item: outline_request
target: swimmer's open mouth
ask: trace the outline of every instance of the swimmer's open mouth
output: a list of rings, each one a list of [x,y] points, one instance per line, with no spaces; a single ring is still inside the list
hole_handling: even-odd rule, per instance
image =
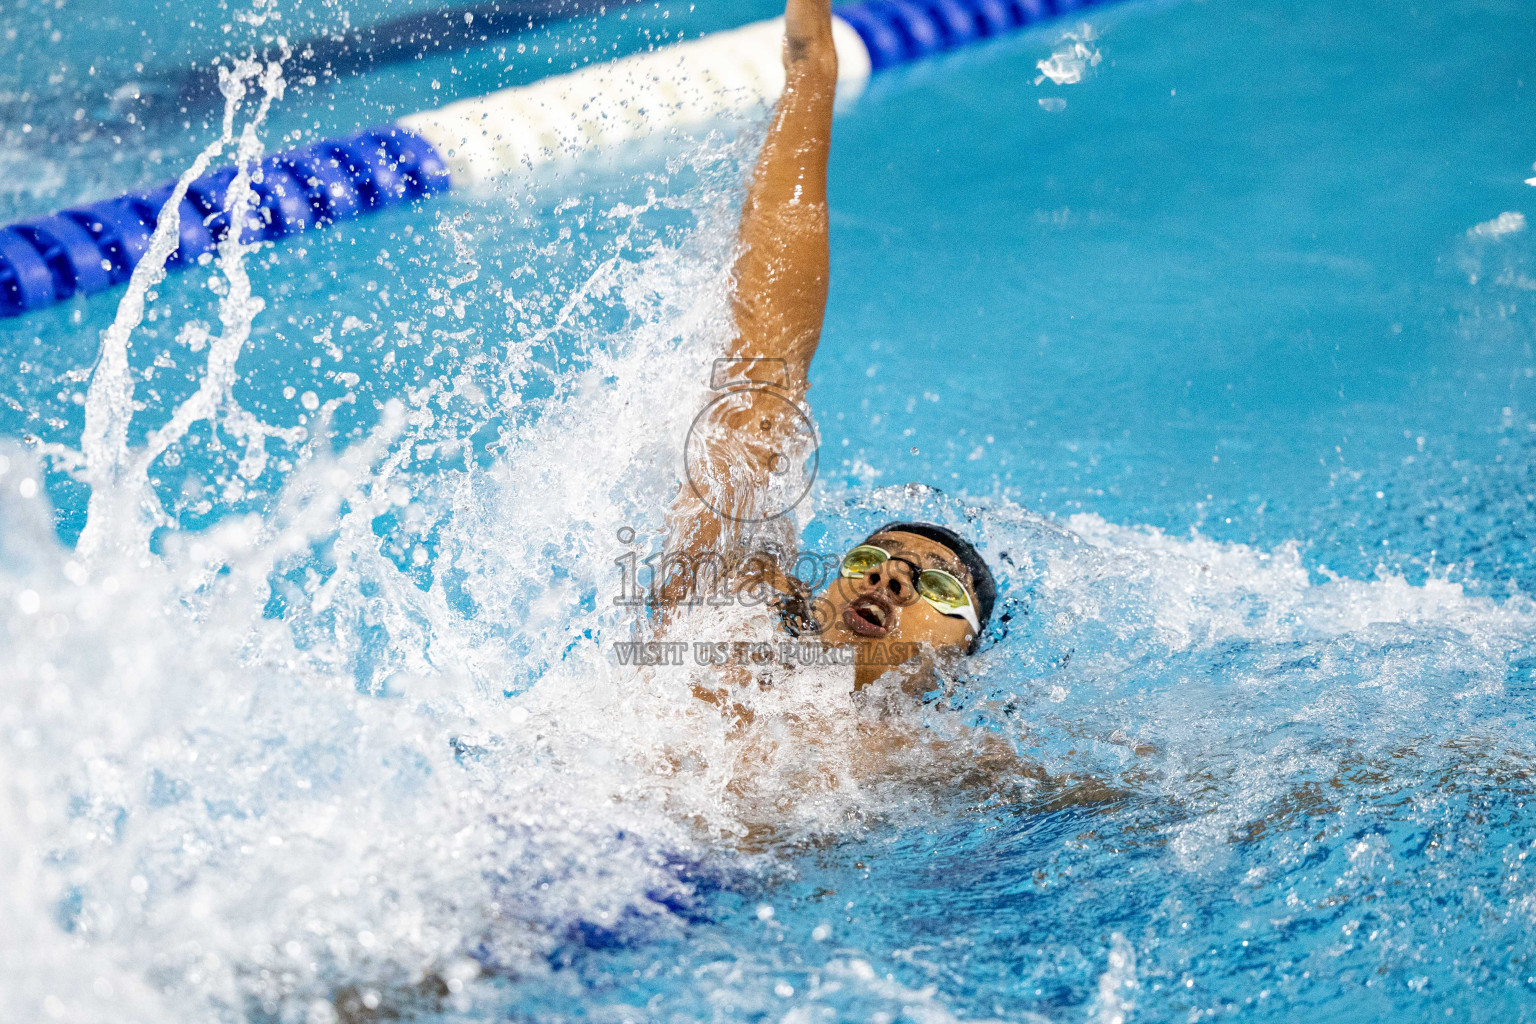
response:
[[[888,634],[895,618],[895,610],[887,600],[877,594],[867,594],[858,598],[845,607],[843,617],[845,624],[855,633],[861,636],[876,638],[883,638]]]

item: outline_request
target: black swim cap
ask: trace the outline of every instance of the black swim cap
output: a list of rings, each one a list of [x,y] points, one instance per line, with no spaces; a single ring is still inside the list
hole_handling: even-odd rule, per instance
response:
[[[936,524],[921,522],[891,522],[872,532],[870,538],[882,533],[901,531],[923,537],[949,548],[970,573],[977,604],[977,617],[983,632],[989,622],[996,598],[996,584],[991,571],[974,546],[952,530]],[[979,634],[972,646],[972,651],[980,641]]]

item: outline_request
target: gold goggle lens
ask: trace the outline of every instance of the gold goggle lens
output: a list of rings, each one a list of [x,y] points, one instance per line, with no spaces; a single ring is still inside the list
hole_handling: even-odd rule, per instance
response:
[[[844,576],[856,578],[861,577],[870,570],[888,560],[889,556],[883,549],[870,545],[860,545],[848,551],[843,560],[841,570]]]
[[[949,608],[959,608],[970,604],[969,598],[963,586],[958,579],[949,573],[941,570],[928,569],[919,574],[916,581],[916,589],[921,596],[934,603]]]

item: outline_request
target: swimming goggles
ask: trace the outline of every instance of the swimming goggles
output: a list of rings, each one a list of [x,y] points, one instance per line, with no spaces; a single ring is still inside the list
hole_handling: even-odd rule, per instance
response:
[[[903,558],[898,560],[912,567],[914,571],[914,587],[918,596],[943,615],[963,618],[976,636],[980,634],[980,627],[976,612],[963,584],[957,577],[941,569],[923,568]],[[872,544],[861,544],[850,550],[844,557],[841,564],[841,575],[846,578],[861,578],[871,570],[896,557],[884,549]]]

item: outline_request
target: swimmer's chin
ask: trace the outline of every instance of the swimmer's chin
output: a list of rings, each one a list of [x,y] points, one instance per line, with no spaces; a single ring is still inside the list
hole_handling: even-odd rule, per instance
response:
[[[880,657],[881,652],[888,655],[901,641],[867,642],[858,645],[869,650],[876,656],[858,659],[855,664],[854,691],[859,692],[879,682],[889,684],[911,697],[918,698],[930,693],[941,686],[939,666],[947,663],[953,657],[962,656],[958,649],[952,654],[927,643],[905,645],[915,652],[899,663],[893,663],[889,657]]]

